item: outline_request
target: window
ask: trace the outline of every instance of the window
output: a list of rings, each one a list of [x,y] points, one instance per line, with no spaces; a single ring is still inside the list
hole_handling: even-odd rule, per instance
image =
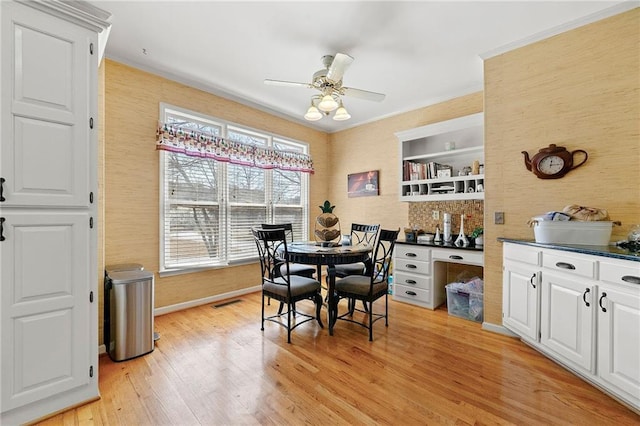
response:
[[[160,154],[161,192],[161,251],[160,255],[161,271],[171,271],[220,266],[248,261],[256,258],[257,254],[250,228],[263,223],[275,223],[292,222],[295,237],[301,239],[308,235],[308,174],[300,171],[260,168],[162,150]],[[307,145],[229,123],[163,104],[161,108],[161,120],[173,127],[196,132],[258,147],[306,154],[309,150]]]

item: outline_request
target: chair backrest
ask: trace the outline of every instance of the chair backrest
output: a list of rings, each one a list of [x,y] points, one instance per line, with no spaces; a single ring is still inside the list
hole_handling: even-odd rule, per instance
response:
[[[363,243],[374,244],[380,225],[369,225],[352,223],[351,230],[352,245]]]
[[[290,243],[294,241],[293,228],[292,223],[282,223],[280,224],[261,224],[262,229],[284,229],[285,231],[286,236]]]
[[[284,278],[285,283],[289,283],[289,264],[287,260],[287,241],[286,232],[284,228],[264,229],[255,227],[251,229],[258,251],[261,268],[261,273],[263,278],[263,282],[274,282],[278,276],[275,271],[279,270],[281,264],[287,264],[286,272],[286,276],[282,276],[279,285]]]
[[[372,259],[373,263],[373,267],[371,271],[371,285],[382,282],[386,282],[388,279],[390,266],[391,264],[393,251],[400,229],[396,230],[389,230],[381,229],[378,238]]]

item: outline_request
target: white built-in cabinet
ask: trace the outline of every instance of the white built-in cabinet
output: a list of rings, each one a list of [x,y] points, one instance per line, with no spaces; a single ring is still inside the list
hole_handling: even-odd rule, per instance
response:
[[[109,14],[83,2],[26,2],[2,1],[1,6],[1,118],[0,161],[1,193],[0,202],[0,359],[0,424],[16,424],[29,422],[78,404],[98,397],[98,294],[96,208],[97,194],[97,72],[101,50],[109,25],[107,21]]]
[[[401,201],[422,201],[484,199],[484,176],[482,172],[474,174],[459,174],[467,167],[471,168],[475,160],[482,165],[484,154],[484,130],[483,113],[478,113],[399,132],[395,134],[399,141],[400,177],[400,185],[399,192]],[[450,166],[450,176],[438,176],[438,167],[443,168]]]
[[[636,410],[640,410],[640,262],[504,242],[503,252],[503,325],[545,354]]]

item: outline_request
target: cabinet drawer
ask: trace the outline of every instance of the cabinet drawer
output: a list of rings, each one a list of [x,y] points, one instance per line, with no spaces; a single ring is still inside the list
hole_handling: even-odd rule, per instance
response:
[[[504,247],[503,258],[537,266],[540,265],[540,257],[541,251],[538,249],[522,245],[505,243]]]
[[[597,262],[593,259],[585,256],[581,257],[573,257],[569,255],[559,253],[555,251],[543,251],[542,260],[543,267],[551,269],[551,270],[560,271],[573,275],[596,279],[596,266]]]
[[[432,256],[434,261],[439,260],[454,263],[459,263],[472,265],[483,266],[483,253],[459,249],[438,249],[433,250]]]
[[[620,284],[636,284],[640,285],[640,262],[624,261],[618,261],[611,259],[613,260],[600,261],[600,280],[611,283]]]
[[[397,258],[418,260],[421,261],[430,261],[431,257],[431,252],[430,248],[422,246],[416,245],[400,244],[395,245],[395,257]]]
[[[425,274],[429,275],[431,272],[431,262],[425,261],[421,261],[413,260],[402,258],[396,258],[394,265],[394,271],[403,271],[412,273],[417,274]]]
[[[427,289],[431,289],[431,277],[423,275],[414,274],[403,272],[397,271],[394,275],[393,279],[394,285],[400,285],[413,288]]]
[[[417,288],[401,285],[396,285],[394,282],[394,299],[401,299],[415,301],[420,302],[426,304],[430,304],[430,290]]]

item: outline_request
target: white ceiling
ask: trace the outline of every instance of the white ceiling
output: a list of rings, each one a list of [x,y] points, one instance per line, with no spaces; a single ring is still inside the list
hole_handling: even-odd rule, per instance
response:
[[[615,6],[621,1],[512,1],[495,2],[475,1],[408,1],[325,1],[319,2],[293,1],[88,1],[112,14],[112,30],[106,49],[107,57],[305,124],[318,130],[334,132],[483,89],[483,64],[480,55]],[[264,85],[264,78],[310,83],[314,72],[323,68],[321,56],[338,52],[349,54],[356,59],[344,75],[343,85],[386,94],[386,99],[379,103],[345,96],[344,103],[352,116],[350,120],[338,122],[326,117],[314,123],[302,119],[315,90],[301,87],[281,87]]]

